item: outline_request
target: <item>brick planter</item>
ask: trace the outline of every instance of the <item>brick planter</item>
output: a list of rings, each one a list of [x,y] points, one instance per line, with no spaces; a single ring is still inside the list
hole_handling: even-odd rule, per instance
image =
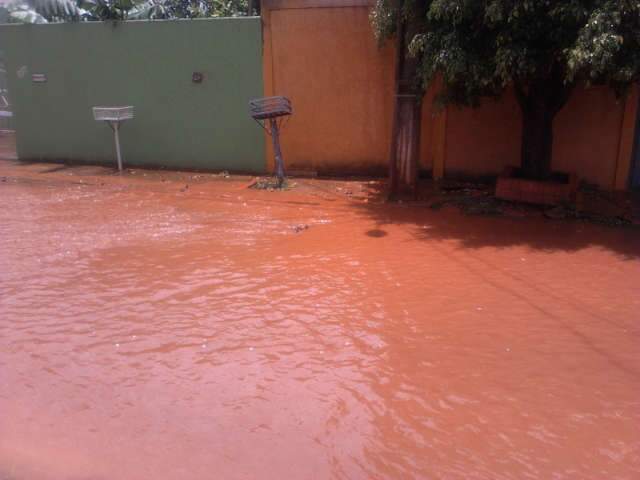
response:
[[[543,181],[531,180],[517,177],[518,168],[512,167],[507,167],[502,174],[498,177],[496,185],[496,197],[504,200],[527,203],[547,205],[556,205],[574,202],[578,184],[576,174],[567,174],[564,182],[555,180]]]

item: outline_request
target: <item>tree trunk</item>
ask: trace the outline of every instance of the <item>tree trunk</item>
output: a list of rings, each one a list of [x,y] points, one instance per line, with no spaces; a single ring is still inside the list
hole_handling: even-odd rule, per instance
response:
[[[567,102],[574,87],[573,83],[565,84],[560,68],[554,67],[548,77],[537,80],[526,86],[516,80],[514,84],[516,96],[522,112],[522,127],[521,166],[524,174],[527,178],[543,180],[549,178],[551,173],[553,138],[553,122],[555,117]]]
[[[521,166],[524,174],[527,178],[538,179],[542,180],[548,178],[551,173],[552,147],[553,145],[553,122],[555,114],[543,105],[538,108],[533,108],[522,111],[522,133],[521,156]]]
[[[413,37],[419,32],[422,20],[426,16],[427,4],[426,0],[417,0],[413,6],[413,13],[408,19],[398,13],[397,26],[395,97],[395,103],[391,139],[390,162],[389,160],[390,192],[391,198],[400,192],[401,186],[410,187],[416,195],[420,137],[422,89],[417,82],[419,59],[408,55],[408,45]],[[408,0],[396,0],[396,8],[398,12],[403,10]]]

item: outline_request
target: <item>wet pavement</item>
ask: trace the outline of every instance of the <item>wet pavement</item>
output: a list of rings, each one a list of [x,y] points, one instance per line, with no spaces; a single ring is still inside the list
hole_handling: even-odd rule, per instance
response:
[[[640,470],[640,230],[543,219],[466,216],[449,207],[437,211],[417,205],[381,203],[373,193],[379,183],[299,180],[289,192],[249,190],[249,177],[135,170],[119,175],[104,167],[17,163],[5,147],[0,170],[0,480],[199,479],[638,479]]]

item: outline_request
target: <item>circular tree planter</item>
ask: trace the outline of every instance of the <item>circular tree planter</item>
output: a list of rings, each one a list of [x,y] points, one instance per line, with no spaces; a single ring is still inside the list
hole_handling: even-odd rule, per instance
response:
[[[554,173],[550,179],[542,181],[523,178],[520,174],[520,169],[513,167],[506,167],[502,174],[498,177],[496,185],[496,198],[517,202],[546,205],[557,205],[569,203],[575,201],[578,183],[576,174]]]

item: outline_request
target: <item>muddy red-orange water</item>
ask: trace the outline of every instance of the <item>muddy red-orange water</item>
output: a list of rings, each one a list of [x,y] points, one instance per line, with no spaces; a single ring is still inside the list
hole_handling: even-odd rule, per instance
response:
[[[637,230],[529,219],[473,217],[415,206],[366,203],[359,197],[363,185],[306,180],[287,193],[246,190],[246,179],[136,171],[119,177],[102,168],[22,165],[5,160],[0,164],[0,479],[526,479],[638,479],[640,475],[640,236]]]

